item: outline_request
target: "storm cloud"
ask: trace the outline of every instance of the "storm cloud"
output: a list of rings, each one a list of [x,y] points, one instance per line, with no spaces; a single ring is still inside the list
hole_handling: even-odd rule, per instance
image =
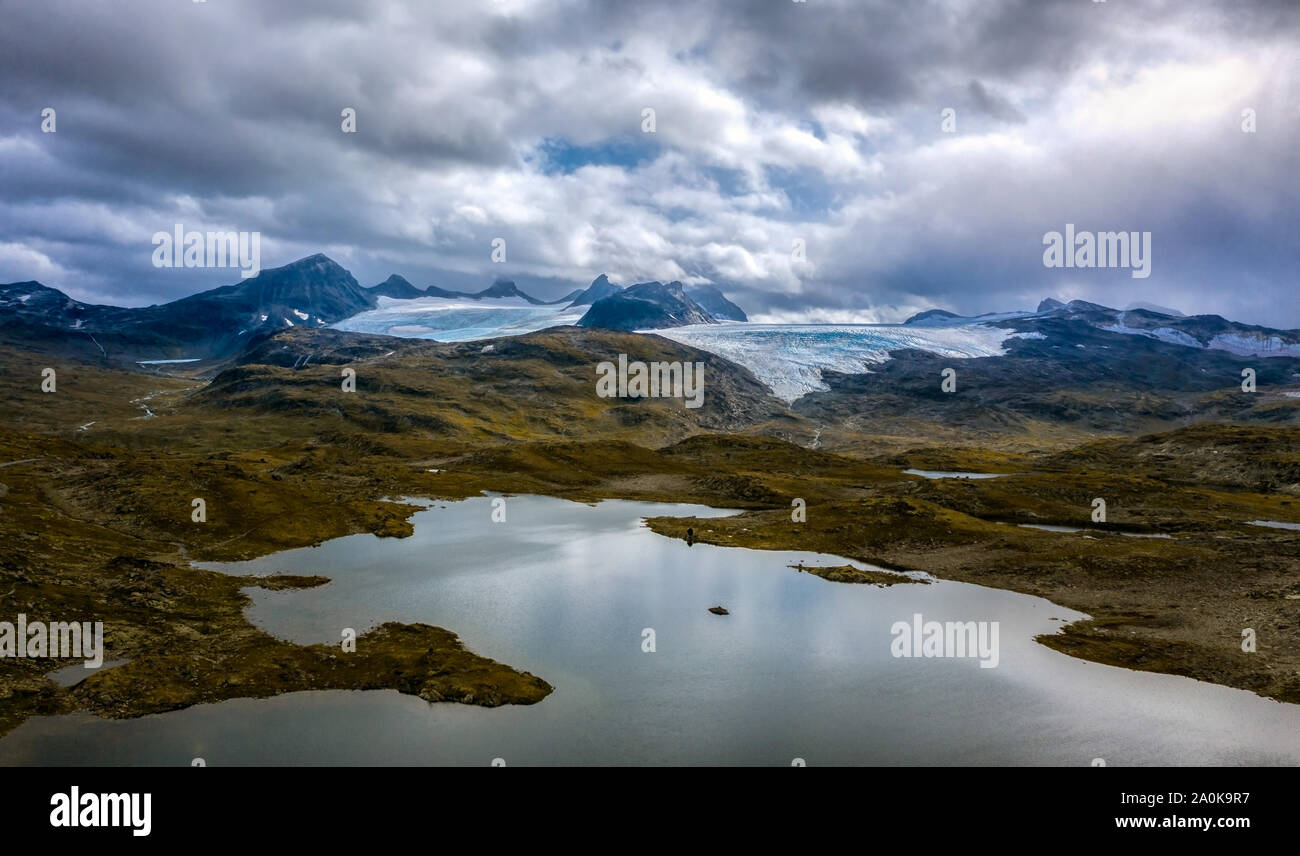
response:
[[[328,0],[307,3],[8,0],[0,29],[0,281],[37,279],[87,301],[139,306],[237,280],[232,270],[153,268],[151,235],[173,227],[261,232],[263,267],[324,251],[369,285],[396,271],[420,286],[482,287],[502,275],[551,298],[607,272],[617,283],[666,278],[717,284],[759,320],[894,320],[932,306],[969,314],[1034,306],[1045,295],[1122,306],[1143,301],[1275,326],[1300,327],[1296,140],[1300,125],[1300,8],[1294,2],[1018,0],[887,2],[499,0],[464,4]],[[1125,270],[1045,268],[1042,236],[1071,222],[1081,231],[1151,232],[1152,275],[1137,281]],[[506,240],[505,264],[490,260],[493,238]],[[42,132],[42,109],[56,110],[56,132]],[[341,130],[343,109],[356,110],[356,133]]]

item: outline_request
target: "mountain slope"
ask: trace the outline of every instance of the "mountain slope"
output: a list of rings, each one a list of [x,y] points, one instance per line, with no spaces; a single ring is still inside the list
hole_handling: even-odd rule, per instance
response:
[[[578,322],[578,326],[625,330],[652,329],[698,324],[716,324],[716,319],[687,296],[681,283],[676,281],[666,284],[655,281],[634,285],[616,294],[597,300]]]
[[[928,322],[935,322],[956,321],[961,320],[961,316],[947,310],[935,309],[931,309],[913,315],[903,322],[906,325],[913,325]]]
[[[711,285],[694,285],[684,287],[685,294],[709,314],[718,320],[725,320],[747,322],[748,318],[745,312],[738,306],[732,302],[717,288]]]
[[[960,316],[946,310],[932,309],[915,314],[904,322],[904,326],[959,326],[982,323],[1013,327],[1022,333],[1037,334],[1036,322],[1040,319],[1080,321],[1098,329],[1121,334],[1138,335],[1188,347],[1220,350],[1241,355],[1277,356],[1281,355],[1300,356],[1300,330],[1282,330],[1230,321],[1217,315],[1188,316],[1138,301],[1128,311],[1080,300],[1073,300],[1067,303],[1048,297],[1039,303],[1036,312],[989,313],[972,317]],[[1026,322],[1015,324],[1002,322]]]
[[[1173,315],[1147,308],[1120,310],[1093,303],[1076,300],[1064,305],[1049,299],[1039,306],[1055,304],[1048,312],[1040,312],[1040,317],[1082,321],[1096,328],[1117,333],[1142,336],[1192,348],[1201,348],[1225,351],[1241,355],[1275,356],[1279,355],[1300,356],[1300,330],[1284,330],[1230,321],[1217,315]]]
[[[995,435],[1007,436],[1048,430],[1091,433],[1165,430],[1198,421],[1217,420],[1258,423],[1293,423],[1300,420],[1300,356],[1244,357],[1217,349],[1192,348],[1151,337],[1115,333],[1081,319],[1051,316],[1000,323],[1021,331],[1004,341],[1005,355],[954,359],[918,350],[895,350],[888,361],[871,367],[869,372],[849,374],[823,370],[820,377],[831,389],[807,394],[792,405],[797,412],[826,424],[843,424],[906,436],[924,426],[943,426],[968,444]],[[1255,371],[1257,392],[1242,391],[1243,369]],[[941,384],[944,370],[955,370],[955,391],[945,392]]]
[[[426,292],[422,291],[414,286],[407,280],[397,274],[393,274],[383,282],[367,288],[367,292],[376,297],[382,296],[397,299],[413,299],[427,296]]]
[[[104,358],[117,364],[150,359],[207,359],[228,357],[242,347],[245,337],[257,331],[298,326],[324,326],[375,306],[376,298],[358,284],[351,274],[326,256],[317,254],[278,268],[268,269],[240,283],[205,291],[165,304],[141,308],[123,308],[82,304],[53,289],[35,283],[0,286],[0,334],[21,345],[34,338],[54,350],[67,349],[77,353],[86,352],[88,338]]]
[[[611,283],[606,274],[601,274],[585,289],[579,292],[569,305],[574,306],[590,305],[599,300],[616,294],[622,291],[622,287]]]
[[[291,414],[346,421],[376,434],[426,432],[444,442],[500,441],[511,436],[539,439],[615,437],[661,444],[703,430],[736,430],[772,421],[789,422],[794,418],[746,369],[720,357],[656,336],[564,326],[494,341],[488,351],[481,342],[444,343],[317,329],[285,330],[259,337],[232,368],[222,371],[194,399],[221,409],[240,408],[247,412]],[[630,360],[704,362],[703,406],[687,408],[681,398],[601,398],[597,391],[597,365],[625,353]],[[357,367],[357,396],[338,394],[340,365]]]

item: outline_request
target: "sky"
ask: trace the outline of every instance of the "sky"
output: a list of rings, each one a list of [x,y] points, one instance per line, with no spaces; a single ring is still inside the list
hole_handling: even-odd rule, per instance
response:
[[[1041,298],[1084,299],[1122,308],[1139,301],[1277,327],[1300,328],[1300,4],[1292,0],[712,0],[482,0],[475,2],[176,0],[0,0],[0,282],[34,279],[86,301],[139,307],[240,280],[236,269],[154,267],[152,235],[175,228],[259,232],[263,269],[324,251],[369,286],[397,272],[418,285],[479,289],[504,276],[543,298],[557,297],[605,273],[623,285],[653,279],[716,284],[756,320],[775,322],[896,321],[930,307],[966,314],[1034,308]],[[1135,279],[1127,269],[1045,267],[1043,236],[1068,224],[1081,232],[1151,232],[1151,275]],[[42,130],[44,109],[54,109],[54,132]],[[504,239],[505,260],[493,261],[493,240]],[[355,110],[355,132],[343,130],[346,108]]]

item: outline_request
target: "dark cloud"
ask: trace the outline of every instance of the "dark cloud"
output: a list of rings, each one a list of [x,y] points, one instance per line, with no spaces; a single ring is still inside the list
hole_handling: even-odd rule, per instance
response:
[[[968,91],[977,111],[1004,122],[1023,124],[1027,121],[1026,117],[1007,99],[992,92],[977,80],[972,80],[968,86]]]
[[[233,280],[228,271],[152,269],[149,235],[174,224],[262,231],[266,266],[324,250],[369,284],[394,273],[464,289],[502,274],[486,251],[495,236],[510,242],[509,275],[553,297],[606,269],[624,281],[682,277],[719,283],[752,313],[786,317],[893,317],[933,305],[973,313],[1032,304],[1047,293],[1124,304],[1136,299],[1297,327],[1295,230],[1300,221],[1296,155],[1300,5],[1288,0],[1240,2],[1029,0],[874,1],[504,0],[489,4],[409,4],[388,0],[174,3],[49,0],[40,4],[5,4],[0,50],[0,280],[40,278],[81,298],[132,304],[156,302]],[[1153,232],[1153,276],[1139,282],[1118,271],[1063,272],[1041,266],[1041,236],[1066,224]],[[40,112],[57,108],[58,132],[40,133]],[[640,126],[647,106],[658,114],[652,146]],[[357,134],[341,132],[342,108],[357,109]],[[957,132],[941,132],[940,110],[957,109]],[[1239,129],[1245,107],[1257,111],[1257,133]],[[808,262],[791,261],[794,239],[807,241]]]

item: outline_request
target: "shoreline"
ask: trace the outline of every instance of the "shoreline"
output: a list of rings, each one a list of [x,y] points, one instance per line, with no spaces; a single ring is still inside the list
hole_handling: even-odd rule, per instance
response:
[[[196,562],[213,560],[188,555],[194,549],[175,545],[173,558],[183,563],[169,568],[226,580],[226,606],[236,606],[240,626],[225,629],[251,637],[238,655],[209,660],[230,672],[216,688],[170,696],[162,676],[184,665],[173,657],[132,656],[134,669],[118,668],[95,674],[46,700],[55,703],[4,724],[0,737],[31,715],[82,712],[113,718],[133,718],[231,698],[259,698],[301,691],[392,689],[433,702],[450,701],[491,706],[536,703],[553,689],[543,679],[465,650],[454,632],[426,625],[388,622],[358,637],[366,648],[377,648],[373,662],[362,656],[345,669],[330,646],[288,644],[254,627],[244,611],[251,601],[240,589],[256,587],[283,590],[328,584],[325,576],[247,576],[199,567]],[[833,582],[883,585],[929,582],[900,574],[906,571],[924,571],[934,577],[1043,597],[1053,604],[1091,616],[1034,638],[1041,645],[1076,658],[1124,668],[1172,674],[1207,681],[1196,657],[1147,641],[1104,635],[1124,625],[1122,618],[1100,615],[1038,587],[1000,584],[1008,581],[887,560],[820,542],[810,546],[792,533],[752,526],[755,515],[772,517],[773,510],[750,508],[719,517],[646,517],[642,522],[657,535],[685,540],[688,527],[695,542],[754,549],[815,552],[890,569],[846,574],[846,566],[789,566]],[[391,507],[394,514],[372,528],[335,533],[322,541],[367,532],[382,537],[405,537],[413,531],[412,516],[430,506],[413,504],[462,501],[491,493],[541,496],[591,504],[607,500],[644,500],[648,497],[585,492],[501,491],[480,484],[444,494],[406,492],[393,499],[389,493],[371,502]],[[436,663],[440,671],[454,664],[461,679],[436,685],[420,678]],[[282,668],[288,659],[297,665],[294,679],[272,677],[265,667],[270,661]],[[1211,678],[1210,682],[1250,691],[1280,701],[1300,701],[1261,693],[1247,683]],[[239,556],[238,562],[321,543],[315,541]],[[704,504],[697,495],[657,496],[654,501],[677,504]],[[168,569],[166,562],[138,561],[133,565],[157,572]],[[437,658],[408,656],[411,645],[437,652]],[[205,657],[194,650],[189,659]],[[111,656],[126,656],[116,648]]]
[[[329,661],[265,637],[242,616],[247,597],[229,577],[190,564],[242,560],[361,532],[392,537],[410,535],[415,507],[381,499],[408,495],[455,501],[487,491],[594,502],[605,498],[699,504],[738,511],[726,518],[649,520],[656,532],[722,545],[803,551],[1029,594],[1094,617],[1043,643],[1084,660],[1191,677],[1300,703],[1300,566],[1295,531],[1248,525],[1255,520],[1300,523],[1300,427],[1209,423],[1131,438],[1019,428],[1018,440],[975,433],[959,446],[944,423],[908,422],[906,432],[823,432],[801,414],[761,407],[753,378],[718,367],[711,396],[700,414],[654,400],[631,404],[594,398],[584,367],[613,348],[645,360],[682,354],[659,337],[587,331],[538,334],[502,341],[489,358],[473,347],[297,334],[276,337],[276,349],[205,384],[83,365],[63,371],[58,398],[23,391],[0,432],[0,609],[59,620],[103,619],[108,657],[132,662],[63,690],[44,676],[66,664],[50,660],[0,663],[0,734],[31,715],[81,708],[128,716],[208,700],[367,679],[334,670]],[[481,679],[533,699],[545,681],[483,658]],[[364,367],[366,394],[339,394],[338,364]],[[0,348],[12,376],[40,375],[38,357]],[[929,479],[905,473],[907,468],[1004,474],[996,479]],[[320,346],[320,362],[294,369],[298,346]],[[171,386],[151,402],[156,417],[141,420],[135,398]],[[1079,533],[1046,532],[1013,524],[1055,525],[1091,530]],[[1088,520],[1098,496],[1109,504],[1105,523]],[[206,500],[206,521],[190,517],[195,497]],[[1255,653],[1241,650],[1246,628],[1259,637]],[[411,679],[400,670],[382,674],[390,684]],[[805,508],[805,520],[795,522],[791,504]],[[497,698],[487,685],[474,699]]]

